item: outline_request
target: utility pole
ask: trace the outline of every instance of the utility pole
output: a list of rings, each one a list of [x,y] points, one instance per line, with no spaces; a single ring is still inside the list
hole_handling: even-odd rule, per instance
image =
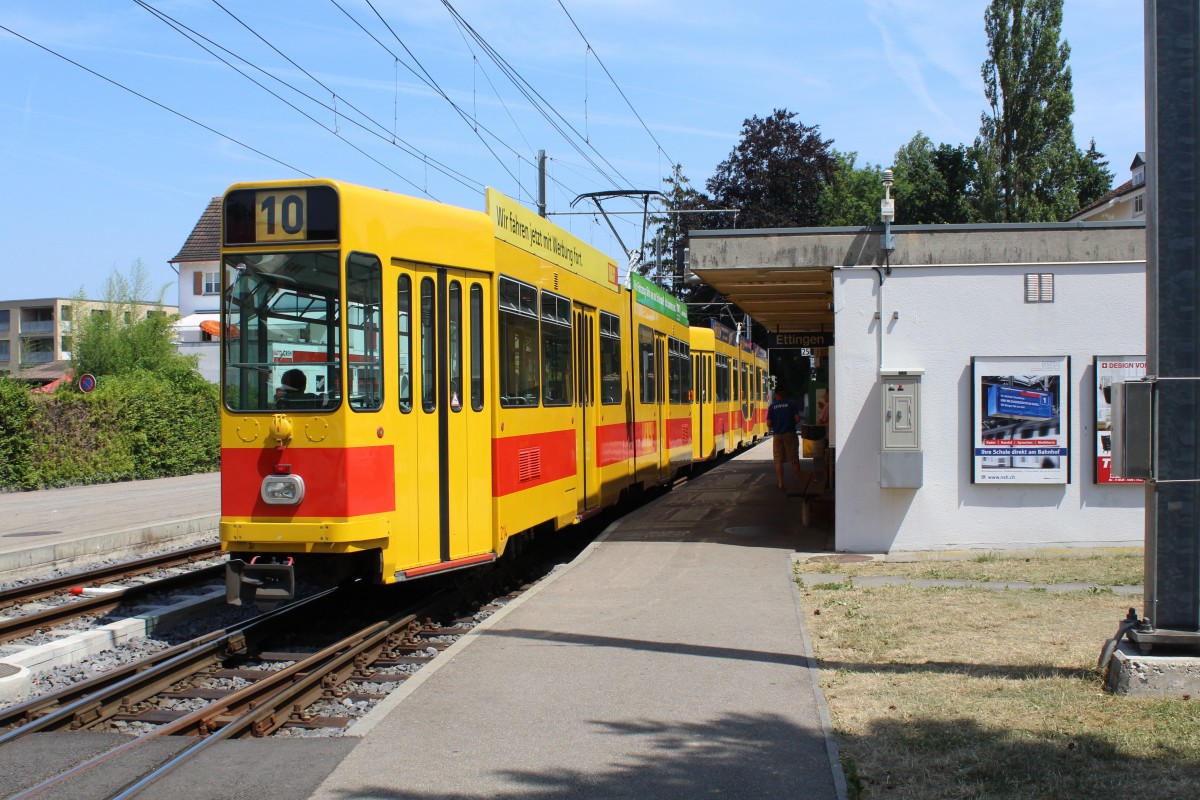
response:
[[[1157,645],[1177,645],[1200,651],[1200,215],[1200,152],[1200,3],[1147,0],[1145,7],[1147,180],[1146,185],[1148,379],[1153,380],[1152,445],[1152,477],[1145,482],[1146,525],[1144,617],[1130,632],[1130,638],[1145,650]]]

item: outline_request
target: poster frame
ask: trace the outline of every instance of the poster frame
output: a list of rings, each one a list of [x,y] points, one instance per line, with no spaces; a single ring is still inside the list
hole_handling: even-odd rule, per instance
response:
[[[971,431],[969,439],[971,450],[971,483],[978,485],[1069,485],[1072,479],[1071,416],[1072,392],[1070,355],[1043,356],[971,356]],[[1027,417],[1016,404],[1025,394],[1030,403]],[[1046,394],[1050,394],[1048,416],[1041,416]],[[1012,440],[996,433],[1026,435]],[[1018,444],[1002,445],[1000,441],[1012,441]]]
[[[1111,405],[1105,398],[1103,392],[1106,380],[1109,386],[1118,378],[1125,381],[1146,377],[1148,360],[1146,355],[1095,355],[1093,359],[1093,372],[1092,391],[1095,425],[1093,439],[1094,452],[1093,465],[1093,482],[1098,485],[1141,485],[1145,481],[1135,478],[1119,478],[1111,475],[1111,447],[1104,448],[1105,431],[1110,431],[1111,419]],[[1109,466],[1104,464],[1106,458]]]

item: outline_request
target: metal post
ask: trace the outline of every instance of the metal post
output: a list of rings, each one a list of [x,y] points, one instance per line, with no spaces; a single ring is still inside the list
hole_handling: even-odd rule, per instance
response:
[[[538,197],[537,206],[539,215],[544,218],[547,216],[546,209],[546,153],[544,149],[538,150]]]
[[[1196,150],[1200,137],[1200,1],[1145,0],[1146,117],[1147,325],[1148,373],[1158,378],[1200,378],[1200,196],[1200,161]],[[1145,482],[1146,519],[1144,620],[1128,635],[1145,650],[1157,644],[1180,644],[1200,648],[1200,484],[1193,481],[1200,478],[1200,382],[1193,380],[1167,380],[1155,385],[1156,407],[1153,426],[1154,476],[1186,479],[1180,482]]]

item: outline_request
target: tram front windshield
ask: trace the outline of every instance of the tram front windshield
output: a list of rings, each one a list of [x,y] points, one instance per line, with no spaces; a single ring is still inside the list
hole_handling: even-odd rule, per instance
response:
[[[339,252],[306,252],[251,254],[245,253],[227,254],[223,260],[224,282],[222,351],[224,363],[223,395],[226,406],[233,411],[272,411],[280,409],[334,409],[342,402],[341,372]]]

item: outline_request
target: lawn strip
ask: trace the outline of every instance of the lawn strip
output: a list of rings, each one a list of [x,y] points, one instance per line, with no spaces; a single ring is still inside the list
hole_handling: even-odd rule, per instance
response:
[[[1126,609],[1125,599],[1110,594],[890,586],[863,589],[838,584],[816,589],[816,576],[805,576],[801,599],[843,759],[850,767],[852,796],[909,798],[1072,798],[1120,795],[1194,800],[1200,781],[1200,707],[1195,699],[1138,700],[1105,694],[1094,663],[1105,639],[1113,634]],[[1026,574],[1014,579],[1037,581]]]

